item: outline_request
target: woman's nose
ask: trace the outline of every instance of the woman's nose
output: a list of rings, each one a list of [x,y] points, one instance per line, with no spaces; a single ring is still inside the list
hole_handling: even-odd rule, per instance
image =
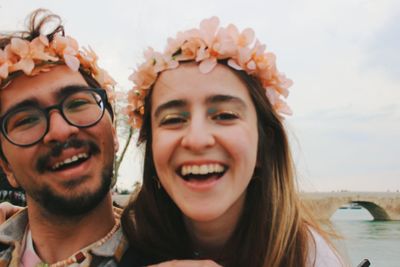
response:
[[[187,128],[181,141],[181,145],[185,148],[196,152],[200,152],[203,150],[213,146],[215,143],[215,138],[213,134],[211,125],[207,122],[207,118],[192,118]]]

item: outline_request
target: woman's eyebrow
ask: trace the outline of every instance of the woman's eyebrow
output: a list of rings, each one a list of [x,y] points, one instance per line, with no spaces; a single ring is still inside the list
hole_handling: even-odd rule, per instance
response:
[[[161,114],[160,113],[164,111],[165,110],[173,108],[180,108],[188,106],[187,101],[183,100],[172,100],[167,102],[166,102],[158,106],[156,110],[155,111],[154,116],[157,117]]]
[[[244,101],[240,98],[235,96],[229,95],[213,95],[206,98],[206,103],[209,104],[229,103],[233,103],[238,104],[242,108],[246,108],[246,105]]]

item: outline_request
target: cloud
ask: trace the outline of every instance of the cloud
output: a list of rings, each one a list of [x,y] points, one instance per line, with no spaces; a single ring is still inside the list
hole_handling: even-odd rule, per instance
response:
[[[395,188],[399,189],[400,167],[398,163],[398,156],[400,152],[400,145],[398,141],[400,134],[400,106],[386,106],[372,113],[362,114],[347,109],[339,110],[323,110],[315,114],[311,114],[294,119],[290,121],[290,130],[295,133],[296,138],[291,138],[295,156],[302,182],[302,187],[307,190],[339,190],[343,189],[352,190],[381,190],[385,191],[389,188]]]
[[[379,31],[370,41],[370,43],[366,49],[368,52],[365,61],[365,66],[368,68],[382,68],[384,72],[390,75],[395,81],[400,81],[400,55],[399,51],[400,43],[400,7],[398,13],[389,20],[386,26]]]

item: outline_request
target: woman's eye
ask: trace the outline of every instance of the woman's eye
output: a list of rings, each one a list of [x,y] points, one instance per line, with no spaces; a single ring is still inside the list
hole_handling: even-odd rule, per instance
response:
[[[169,115],[165,117],[160,121],[160,125],[162,126],[175,125],[181,124],[186,122],[188,120],[185,117],[176,115]]]
[[[225,111],[226,112],[221,112],[213,115],[212,117],[214,120],[225,121],[229,121],[234,120],[240,117],[239,116],[237,113],[233,112]]]

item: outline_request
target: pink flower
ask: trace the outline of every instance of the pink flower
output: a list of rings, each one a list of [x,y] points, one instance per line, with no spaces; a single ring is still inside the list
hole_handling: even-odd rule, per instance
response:
[[[167,69],[172,69],[178,67],[178,62],[174,60],[170,56],[159,53],[154,53],[154,59],[153,57],[154,71],[156,73],[158,73]]]
[[[98,57],[96,53],[93,51],[91,47],[87,48],[82,48],[82,52],[81,50],[77,55],[78,58],[82,67],[91,69],[95,70],[97,66]]]
[[[141,65],[137,70],[137,71],[132,74],[129,78],[129,80],[133,81],[136,86],[140,89],[147,89],[153,84],[157,77],[157,74],[154,69],[152,62],[145,62],[147,63]]]
[[[6,52],[0,49],[0,78],[5,79],[7,78],[8,74],[8,70],[9,64],[6,56]]]
[[[178,60],[191,60],[195,59],[197,60],[201,60],[206,57],[205,53],[206,45],[204,41],[202,39],[198,38],[193,38],[188,41],[183,43],[181,47],[181,54],[175,57],[177,61]]]
[[[12,72],[22,70],[26,75],[30,75],[35,65],[35,60],[48,61],[56,61],[59,59],[48,54],[45,50],[48,45],[48,39],[44,36],[40,36],[29,42],[19,38],[12,38],[10,44],[10,48],[12,52],[20,58],[18,62],[12,65],[11,70]]]
[[[287,103],[279,99],[279,100],[274,106],[275,110],[279,113],[287,115],[292,115],[293,113],[289,106],[288,107]]]
[[[213,44],[212,49],[215,53],[217,58],[219,59],[223,59],[228,58],[234,56],[237,52],[237,46],[235,42],[228,30],[221,28],[218,32],[216,36]]]
[[[230,24],[226,29],[229,33],[235,43],[239,48],[246,47],[253,43],[255,36],[255,34],[253,30],[249,28],[243,30],[240,34],[236,26]]]
[[[75,39],[72,38],[67,36],[56,35],[53,41],[53,47],[58,55],[62,55],[65,63],[70,69],[76,71],[79,69],[80,63],[79,59],[77,57],[79,46]]]
[[[102,86],[102,88],[106,90],[108,98],[112,103],[115,99],[115,94],[113,90],[111,89],[116,85],[116,81],[104,70],[98,67],[96,69],[96,73],[93,72],[94,79]]]
[[[175,38],[168,38],[167,43],[167,45],[164,52],[165,54],[169,54],[171,55],[175,53],[182,45],[189,36],[188,37],[187,32],[178,32]]]
[[[214,16],[209,19],[206,19],[201,22],[199,31],[202,38],[207,45],[207,46],[212,47],[214,40],[219,24],[219,20],[218,18]]]
[[[199,68],[200,72],[205,74],[210,72],[217,64],[217,58],[215,57],[211,57],[209,58],[204,60],[199,64]]]

